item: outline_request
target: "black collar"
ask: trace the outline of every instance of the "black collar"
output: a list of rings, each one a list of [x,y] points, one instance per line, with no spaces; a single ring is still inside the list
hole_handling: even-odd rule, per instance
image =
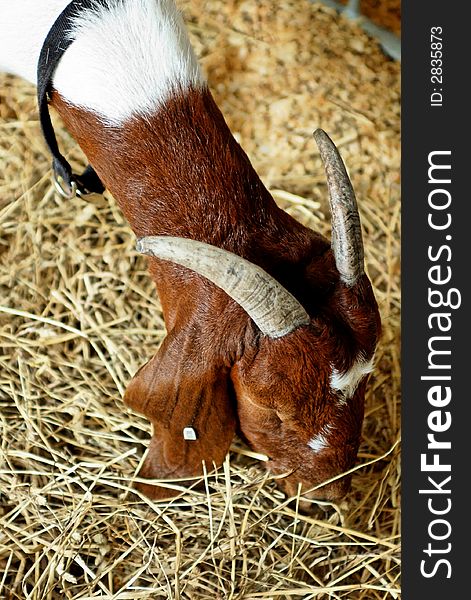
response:
[[[41,127],[47,144],[53,156],[53,169],[56,186],[60,193],[69,198],[76,194],[102,193],[105,189],[98,176],[89,164],[81,176],[72,173],[71,165],[60,152],[49,113],[48,100],[53,87],[52,81],[55,70],[62,56],[71,43],[68,35],[71,29],[71,19],[82,10],[90,9],[97,5],[107,6],[106,0],[72,0],[56,20],[50,30],[45,40],[40,53],[37,69],[37,94]]]

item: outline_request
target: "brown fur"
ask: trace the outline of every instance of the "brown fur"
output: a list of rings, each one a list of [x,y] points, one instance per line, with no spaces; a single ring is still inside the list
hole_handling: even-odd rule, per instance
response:
[[[174,98],[150,118],[135,117],[123,127],[107,128],[93,114],[67,104],[57,93],[53,93],[53,104],[116,200],[137,236],[168,235],[192,238],[229,250],[263,267],[296,296],[311,316],[311,324],[277,340],[263,337],[245,312],[218,288],[189,270],[154,258],[148,263],[162,303],[168,334],[156,356],[137,372],[126,391],[125,402],[148,417],[154,425],[154,434],[141,475],[156,478],[194,476],[201,472],[201,462],[221,464],[237,427],[253,448],[270,456],[268,467],[276,473],[292,472],[283,485],[292,494],[299,482],[306,488],[315,486],[353,466],[358,449],[363,415],[364,381],[350,401],[342,406],[330,389],[331,364],[339,370],[348,369],[359,354],[372,357],[380,331],[378,311],[369,281],[365,275],[352,290],[341,284],[327,239],[296,222],[276,205],[231,134],[209,91],[175,92]],[[315,455],[306,444],[326,423],[333,426],[332,447]],[[337,498],[345,493],[349,482],[345,479],[313,493],[317,497]],[[198,441],[183,441],[182,428],[193,423],[198,434]],[[152,498],[170,494],[155,486],[142,487]]]

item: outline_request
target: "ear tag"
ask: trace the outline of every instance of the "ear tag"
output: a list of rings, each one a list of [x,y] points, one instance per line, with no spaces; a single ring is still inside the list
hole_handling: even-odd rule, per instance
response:
[[[185,427],[183,430],[183,436],[185,440],[193,441],[197,439],[196,430],[192,427]]]

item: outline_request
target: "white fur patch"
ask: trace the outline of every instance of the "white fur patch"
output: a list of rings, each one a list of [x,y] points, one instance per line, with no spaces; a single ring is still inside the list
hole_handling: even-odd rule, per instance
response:
[[[41,48],[48,33],[55,20],[71,0],[0,0],[0,70],[16,74],[36,84],[36,78],[37,64]]]
[[[340,397],[343,403],[352,397],[360,382],[366,375],[373,371],[374,367],[374,355],[371,359],[367,360],[362,357],[357,359],[349,370],[344,373],[341,373],[333,367],[330,379],[331,387]]]
[[[53,79],[54,86],[64,98],[72,104],[96,112],[108,125],[118,125],[135,115],[150,115],[169,98],[176,88],[187,89],[190,85],[200,89],[205,83],[191,45],[181,16],[173,0],[109,0],[106,8],[99,4],[91,10],[79,12],[75,18],[70,36],[74,41],[62,57]]]
[[[323,427],[320,432],[313,437],[308,443],[308,445],[313,451],[317,453],[326,448],[329,447],[328,436],[331,431],[330,425],[326,425],[328,426]]]

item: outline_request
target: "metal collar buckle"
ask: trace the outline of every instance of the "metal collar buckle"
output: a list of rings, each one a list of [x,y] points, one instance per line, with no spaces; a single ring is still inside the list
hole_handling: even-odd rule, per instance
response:
[[[54,171],[53,172],[53,183],[56,190],[60,196],[67,199],[71,199],[75,197],[85,197],[93,194],[94,192],[89,191],[85,188],[80,187],[80,185],[73,178],[69,187],[65,181],[65,180]]]
[[[62,177],[61,177],[55,172],[53,172],[53,183],[56,190],[60,196],[67,199],[71,199],[77,196],[81,195],[78,189],[76,182],[72,180],[70,186],[67,185]]]

